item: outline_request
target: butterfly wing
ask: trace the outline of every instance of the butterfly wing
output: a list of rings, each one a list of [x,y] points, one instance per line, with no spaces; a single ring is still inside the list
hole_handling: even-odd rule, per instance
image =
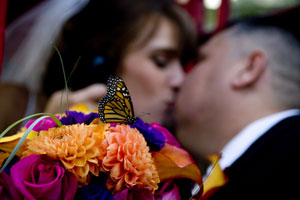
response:
[[[107,95],[101,99],[100,99],[98,107],[99,114],[100,120],[106,123],[123,123],[130,124],[134,123],[137,119],[134,116],[133,106],[129,92],[124,82],[121,78],[114,76],[110,76],[108,80],[108,85],[107,83],[108,88]]]

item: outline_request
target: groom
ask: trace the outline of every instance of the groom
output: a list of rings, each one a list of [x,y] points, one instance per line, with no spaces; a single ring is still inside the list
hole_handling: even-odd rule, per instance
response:
[[[210,199],[299,199],[300,193],[300,168],[299,163],[300,153],[300,50],[299,35],[292,34],[286,27],[286,22],[280,24],[278,19],[284,16],[280,16],[273,20],[269,17],[239,22],[217,34],[198,49],[198,62],[194,68],[187,76],[179,95],[176,108],[177,112],[177,136],[181,143],[198,159],[217,153],[222,151],[222,156],[219,163],[228,179],[227,183],[211,195]]]

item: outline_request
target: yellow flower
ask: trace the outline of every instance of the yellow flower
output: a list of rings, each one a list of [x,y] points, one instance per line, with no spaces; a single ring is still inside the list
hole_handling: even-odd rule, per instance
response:
[[[73,106],[68,110],[73,111],[81,112],[85,114],[91,113],[90,112],[90,111],[87,105],[83,104],[77,104]]]
[[[47,131],[41,131],[39,135],[33,138],[27,145],[27,149],[22,155],[27,156],[33,154],[45,154],[49,157],[56,160],[60,160],[63,164],[65,168],[75,174],[80,184],[88,184],[89,177],[88,173],[90,172],[95,175],[98,176],[99,171],[102,158],[104,153],[101,148],[101,144],[104,138],[105,132],[109,125],[102,123],[99,123],[90,125],[80,124],[76,124],[68,126],[64,126],[57,128],[51,128]]]

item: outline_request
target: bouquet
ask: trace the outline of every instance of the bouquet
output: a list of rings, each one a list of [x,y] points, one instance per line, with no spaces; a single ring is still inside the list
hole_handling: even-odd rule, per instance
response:
[[[63,114],[44,114],[39,118],[28,122],[19,132],[12,136],[2,137],[14,124],[0,135],[0,163],[2,167],[0,177],[0,199],[6,199],[145,199],[181,199],[178,186],[173,181],[179,178],[188,179],[201,185],[202,179],[200,171],[193,161],[190,155],[183,149],[169,131],[155,122],[150,124],[144,123],[141,119],[134,116],[130,96],[124,82],[118,77],[109,78],[107,95],[99,103],[98,112],[88,110],[87,106],[80,104],[69,109]]]

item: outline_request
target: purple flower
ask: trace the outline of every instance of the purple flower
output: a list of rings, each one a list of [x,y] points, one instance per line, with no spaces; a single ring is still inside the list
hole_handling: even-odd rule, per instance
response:
[[[47,157],[40,155],[31,155],[22,159],[14,165],[11,169],[11,178],[18,191],[27,199],[43,199],[47,200],[54,199],[63,199],[68,200],[74,199],[77,187],[77,181],[75,176],[71,173],[66,171],[60,162],[48,159]]]
[[[107,189],[106,184],[107,175],[103,173],[100,173],[98,177],[94,176],[91,176],[91,180],[89,184],[86,186],[79,188],[77,191],[75,199],[78,200],[84,199],[85,200],[112,200],[113,197],[110,191]]]
[[[79,124],[84,123],[88,125],[95,119],[99,117],[97,113],[92,113],[94,112],[87,114],[87,115],[81,112],[73,111],[70,111],[66,112],[67,116],[66,117],[62,117],[60,121],[62,122],[62,124],[66,125]]]
[[[21,195],[16,188],[12,181],[10,176],[5,172],[3,171],[0,175],[0,199],[4,200],[8,200],[12,199],[17,200],[21,200],[23,199]]]
[[[19,160],[17,156],[14,156],[13,158],[8,164],[4,170],[9,176],[10,174],[10,170],[13,165],[17,162],[19,161]]]
[[[45,118],[45,120],[42,120],[36,124],[32,130],[37,131],[35,132],[42,131],[46,131],[50,128],[57,127],[57,124],[56,123],[52,118],[48,117],[49,118]],[[30,121],[26,123],[25,127],[26,127],[27,130],[33,122],[34,123],[35,120],[30,120]]]
[[[147,142],[147,144],[150,148],[151,151],[158,151],[165,145],[166,139],[166,138],[160,131],[145,123],[139,117],[137,121],[131,125],[129,125],[133,128],[137,128],[139,131],[144,137]]]

